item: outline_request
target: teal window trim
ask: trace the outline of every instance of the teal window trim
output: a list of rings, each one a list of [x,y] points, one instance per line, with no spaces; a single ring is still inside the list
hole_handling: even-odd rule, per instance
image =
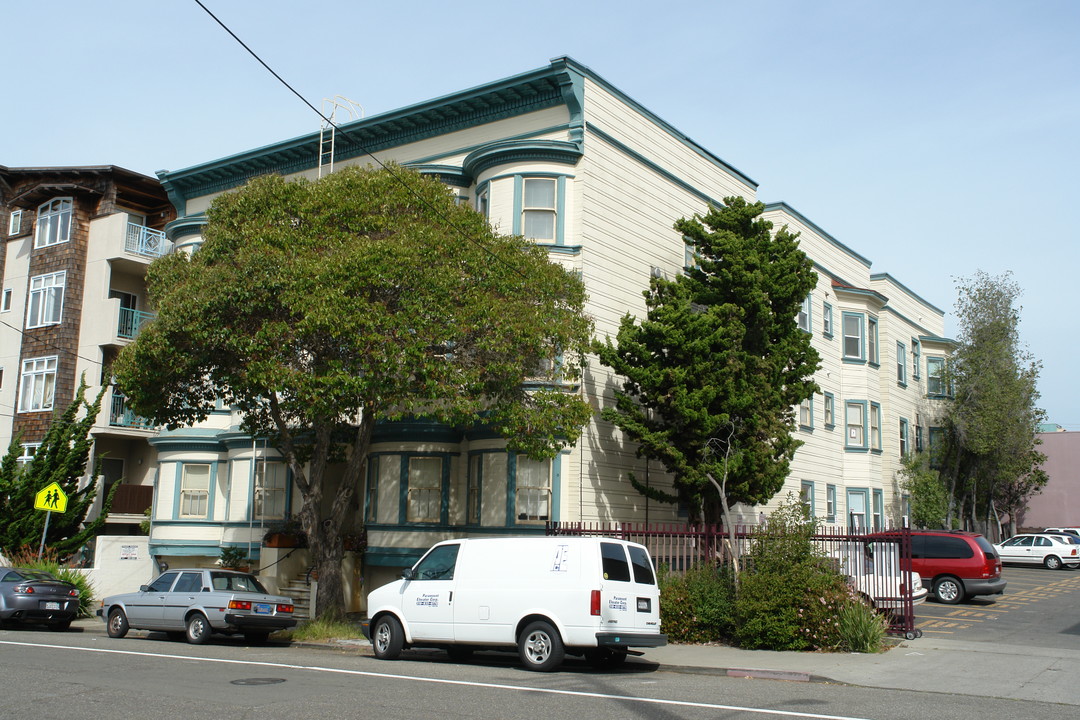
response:
[[[802,480],[800,486],[800,500],[807,511],[809,518],[816,518],[815,499],[815,495],[814,482],[809,480]]]
[[[868,316],[866,330],[866,358],[869,365],[877,369],[880,364],[880,351],[878,326],[878,319],[872,316]]]
[[[897,384],[904,389],[907,385],[907,379],[906,375],[907,365],[906,346],[901,342],[896,342],[896,354]]]
[[[879,455],[882,451],[882,419],[881,404],[871,401],[870,405],[868,418],[870,434],[869,438],[871,452]]]
[[[824,399],[824,427],[830,431],[835,428],[835,415],[836,411],[835,398],[834,394],[830,392],[823,393]]]
[[[516,512],[517,494],[517,461],[520,453],[507,452],[507,494],[506,523],[507,527],[536,527],[541,521],[518,521]],[[562,453],[549,461],[549,496],[548,521],[559,521],[558,505],[560,497],[560,491],[559,486],[561,482]]]
[[[921,351],[921,346],[919,340],[913,337],[911,341],[912,367],[912,378],[917,381],[920,379]]]
[[[469,526],[481,526],[483,517],[482,510],[484,457],[485,453],[473,451],[467,455],[466,482],[466,511],[465,524]],[[476,486],[474,491],[472,483],[473,478],[474,462],[476,473]],[[473,506],[475,500],[475,516],[470,516],[470,510]]]
[[[831,304],[827,302],[824,302],[822,311],[823,317],[823,336],[826,338],[831,340],[833,337],[833,308]]]
[[[845,405],[845,451],[852,452],[867,452],[869,448],[869,413],[868,402],[864,400],[846,400]],[[858,408],[861,419],[861,440],[852,437],[852,428],[858,424],[852,422],[852,408]]]
[[[899,453],[900,457],[904,457],[908,455],[910,451],[910,439],[909,435],[910,427],[909,422],[907,418],[901,417],[899,420]]]
[[[836,491],[836,485],[832,484],[827,484],[826,489],[826,522],[831,523],[836,523],[836,500],[837,496]]]
[[[810,431],[814,430],[814,399],[812,395],[801,403],[799,409],[799,421],[800,429]],[[805,414],[802,410],[806,410]]]
[[[475,192],[475,209],[483,215],[486,219],[490,220],[490,180],[485,180],[477,185]]]
[[[937,468],[941,467],[940,453],[942,452],[942,447],[945,434],[944,428],[932,426],[928,428],[927,439],[927,447],[930,457],[929,463],[931,468]]]
[[[378,467],[379,463],[370,462],[377,456],[369,455],[366,465],[366,475],[363,516],[365,524],[372,524],[376,522],[378,517],[378,494],[379,484]]]
[[[865,314],[845,311],[842,314],[842,354],[843,362],[865,364],[866,360],[865,321]],[[848,333],[850,328],[857,329],[857,334]],[[853,340],[857,346],[857,352],[850,352],[856,349],[851,346]],[[855,325],[850,324],[849,320],[854,321]]]
[[[883,491],[880,489],[872,489],[872,509],[873,527],[874,531],[880,531],[884,529],[884,514]]]
[[[565,246],[566,200],[566,181],[568,174],[544,172],[528,172],[513,175],[513,188],[514,196],[512,230],[513,235],[523,235],[523,224],[524,180],[529,179],[554,179],[556,183],[555,194],[555,231],[554,246]],[[547,244],[540,240],[536,240],[537,244]]]
[[[399,524],[414,526],[448,525],[449,506],[450,470],[452,453],[440,452],[400,452],[401,462],[399,477]],[[439,519],[435,521],[408,521],[409,461],[415,458],[441,458],[440,511]]]
[[[174,495],[172,519],[184,522],[203,523],[214,522],[215,500],[217,489],[218,460],[203,460],[193,461],[175,461],[176,466],[174,484]],[[185,465],[209,465],[207,508],[206,516],[202,518],[196,517],[181,517],[180,513],[181,507],[181,496],[183,476],[183,469]]]
[[[950,389],[947,384],[947,378],[945,377],[946,367],[946,359],[941,356],[929,356],[926,358],[927,372],[927,396],[931,398],[946,398],[951,396]]]
[[[869,489],[865,488],[846,488],[847,520],[847,524],[849,528],[854,526],[853,519],[853,513],[856,509],[851,501],[853,496],[860,496],[862,499],[862,516],[863,528],[867,527],[868,516],[871,510],[870,505],[870,496]]]

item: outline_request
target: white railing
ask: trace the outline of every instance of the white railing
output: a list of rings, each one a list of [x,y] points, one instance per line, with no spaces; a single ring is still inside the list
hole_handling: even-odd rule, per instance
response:
[[[164,232],[133,223],[128,223],[125,244],[125,251],[137,255],[154,258],[164,256],[172,250],[172,244],[166,237]]]

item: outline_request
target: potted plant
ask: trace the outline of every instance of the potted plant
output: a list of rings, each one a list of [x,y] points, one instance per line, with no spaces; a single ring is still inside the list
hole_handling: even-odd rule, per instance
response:
[[[266,527],[262,542],[264,547],[307,547],[307,540],[299,518],[286,514],[283,518],[273,521]]]
[[[219,561],[222,568],[235,570],[248,571],[249,567],[246,552],[243,548],[235,546],[221,546]]]

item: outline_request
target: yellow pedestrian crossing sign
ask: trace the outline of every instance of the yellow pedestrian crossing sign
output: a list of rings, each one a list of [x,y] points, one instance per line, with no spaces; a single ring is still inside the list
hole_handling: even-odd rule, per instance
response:
[[[37,509],[60,513],[66,512],[68,500],[67,496],[62,489],[57,483],[53,482],[35,495],[35,499],[34,508]]]

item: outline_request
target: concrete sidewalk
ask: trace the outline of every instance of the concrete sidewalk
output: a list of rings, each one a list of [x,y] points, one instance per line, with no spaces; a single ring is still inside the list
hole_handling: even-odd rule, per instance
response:
[[[834,682],[861,686],[959,694],[1080,705],[1080,649],[1053,650],[1036,647],[925,638],[900,642],[886,652],[878,654],[789,652],[747,650],[721,645],[673,645],[645,650],[643,656],[627,661],[659,664],[660,670],[802,682]],[[370,642],[362,639],[321,643],[302,643],[306,647],[348,648],[364,654],[371,654]],[[77,620],[72,626],[84,632],[105,633],[105,625],[99,618]]]

